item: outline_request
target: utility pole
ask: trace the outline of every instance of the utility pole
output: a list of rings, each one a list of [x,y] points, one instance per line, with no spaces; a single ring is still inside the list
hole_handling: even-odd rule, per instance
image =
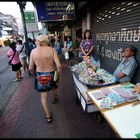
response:
[[[24,31],[25,42],[26,52],[27,50],[27,55],[29,58],[29,46],[28,39],[26,26],[25,17],[24,10],[26,5],[26,1],[17,1],[18,6],[19,4],[21,14],[23,27]]]

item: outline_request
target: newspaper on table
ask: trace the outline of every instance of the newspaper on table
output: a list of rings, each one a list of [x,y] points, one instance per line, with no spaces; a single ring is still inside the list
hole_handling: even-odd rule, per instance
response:
[[[113,101],[109,98],[103,98],[101,102],[100,106],[103,110],[105,108],[109,109],[113,109]]]
[[[102,89],[97,92],[96,90],[95,94],[95,96],[93,92],[93,94],[97,100],[101,100],[100,108],[101,106],[101,108],[105,108],[112,109],[114,105],[115,106],[126,102],[131,102],[136,100],[140,100],[140,95],[134,93],[133,90],[134,85],[132,84],[131,84],[127,83],[129,84],[114,86],[116,87],[104,88]],[[98,95],[99,94],[101,95]]]

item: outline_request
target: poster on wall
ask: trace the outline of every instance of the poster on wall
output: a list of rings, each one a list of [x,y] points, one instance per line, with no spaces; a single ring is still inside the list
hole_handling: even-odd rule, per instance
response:
[[[35,2],[38,18],[39,23],[40,22],[49,21],[55,21],[70,20],[74,20],[75,18],[75,9],[74,2],[63,2],[65,1],[61,2],[59,1],[53,2],[49,1],[51,2],[43,2],[39,1],[41,2]]]

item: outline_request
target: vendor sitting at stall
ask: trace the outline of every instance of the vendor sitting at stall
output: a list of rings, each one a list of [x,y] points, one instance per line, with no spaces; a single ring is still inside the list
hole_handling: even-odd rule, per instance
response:
[[[135,48],[133,46],[129,46],[125,48],[124,53],[124,57],[121,62],[117,67],[113,74],[116,78],[117,80],[117,82],[130,82],[131,79],[137,67],[137,63],[134,57],[136,49],[135,51]]]

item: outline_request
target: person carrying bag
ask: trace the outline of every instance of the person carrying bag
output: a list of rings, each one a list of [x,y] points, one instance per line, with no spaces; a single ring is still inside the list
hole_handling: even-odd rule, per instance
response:
[[[16,51],[14,51],[14,53],[11,59],[10,59],[8,63],[9,63],[10,66],[11,64],[11,63],[15,55]]]
[[[23,67],[24,73],[29,72],[28,67],[27,56],[25,51],[26,47],[25,49],[25,43],[24,45],[22,40],[17,40],[16,49],[18,52],[20,61]]]
[[[22,79],[21,74],[21,70],[20,69],[22,65],[21,64],[19,59],[19,55],[16,49],[16,44],[17,43],[13,42],[9,44],[10,49],[8,50],[7,54],[6,54],[8,58],[11,58],[10,62],[11,60],[11,65],[12,71],[14,71],[16,76],[16,80],[15,78],[14,82],[20,81],[18,80]]]

